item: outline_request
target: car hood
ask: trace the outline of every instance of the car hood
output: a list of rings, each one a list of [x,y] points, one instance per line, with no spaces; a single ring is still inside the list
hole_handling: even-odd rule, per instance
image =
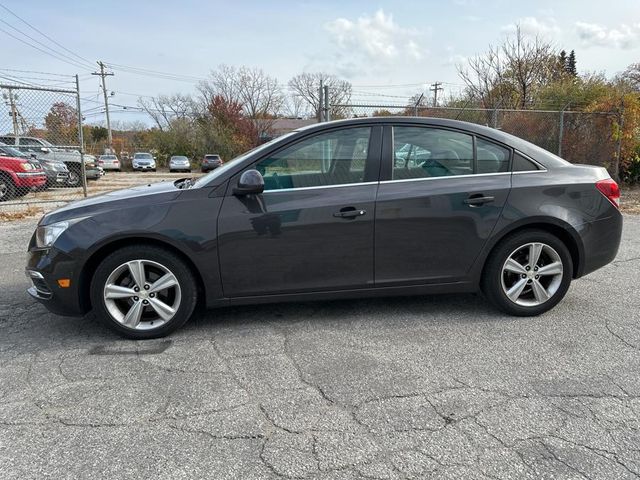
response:
[[[158,204],[175,199],[182,192],[171,182],[161,182],[107,193],[72,202],[43,216],[38,224],[45,225],[75,218],[89,216],[111,210],[122,210],[132,205],[131,200],[135,199],[134,206],[140,206],[146,203]]]

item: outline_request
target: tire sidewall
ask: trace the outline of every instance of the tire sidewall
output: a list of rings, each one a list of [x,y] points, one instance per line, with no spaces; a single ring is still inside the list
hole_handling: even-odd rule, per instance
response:
[[[108,255],[99,265],[95,272],[91,281],[90,292],[92,306],[96,315],[104,324],[124,337],[135,339],[147,339],[163,337],[180,327],[191,317],[197,302],[197,287],[193,273],[183,260],[173,253],[165,249],[153,246],[133,246],[120,249]],[[115,320],[108,311],[105,304],[103,294],[104,286],[109,275],[118,267],[124,263],[136,259],[153,261],[159,263],[169,269],[177,277],[181,291],[181,302],[177,312],[172,319],[156,329],[148,330],[137,330],[126,327]]]
[[[568,290],[573,277],[573,262],[568,248],[562,241],[552,234],[542,230],[526,230],[515,234],[504,239],[497,245],[487,263],[482,281],[482,291],[494,305],[506,313],[519,316],[535,316],[550,310],[562,300]],[[502,288],[502,268],[507,259],[515,250],[524,245],[532,242],[538,242],[546,244],[553,248],[558,254],[563,264],[563,277],[558,289],[551,299],[541,305],[533,306],[522,306],[511,301]]]

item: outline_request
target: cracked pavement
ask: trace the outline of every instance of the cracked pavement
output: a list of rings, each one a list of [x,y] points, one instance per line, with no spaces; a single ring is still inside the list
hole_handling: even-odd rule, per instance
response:
[[[89,316],[79,319],[55,316],[26,297],[23,270],[26,244],[36,221],[19,221],[0,225],[0,452],[0,479],[61,478],[222,478],[405,479],[409,478],[466,479],[623,479],[640,477],[640,216],[626,216],[621,251],[614,263],[574,283],[562,304],[536,319],[503,316],[474,294],[226,308],[205,313],[167,339],[135,342],[119,339]]]

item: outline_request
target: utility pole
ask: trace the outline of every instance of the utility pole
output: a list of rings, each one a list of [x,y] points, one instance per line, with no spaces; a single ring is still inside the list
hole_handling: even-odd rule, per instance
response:
[[[434,92],[434,102],[433,106],[436,107],[438,106],[437,102],[438,92],[443,90],[442,83],[437,81],[433,84],[432,83],[430,90]]]
[[[113,148],[112,141],[112,133],[110,123],[109,111],[108,98],[105,79],[106,76],[112,76],[115,74],[111,73],[105,72],[105,64],[101,61],[97,61],[100,68],[100,72],[95,72],[91,75],[96,75],[101,77],[102,87],[104,97],[105,107],[106,119],[108,134],[108,145],[111,152]]]
[[[13,131],[15,139],[17,145],[17,137],[19,136],[18,121],[18,114],[16,104],[17,97],[13,93],[13,89],[8,88],[8,94],[3,95],[4,98],[8,100],[10,108],[10,114],[12,118]]]
[[[320,79],[319,94],[318,109],[317,116],[318,122],[323,122],[323,114],[324,104],[323,93],[324,95],[323,81],[324,80]]]
[[[329,87],[330,86],[326,85],[323,87],[324,103],[324,121],[326,122],[330,121],[330,102],[329,91]]]

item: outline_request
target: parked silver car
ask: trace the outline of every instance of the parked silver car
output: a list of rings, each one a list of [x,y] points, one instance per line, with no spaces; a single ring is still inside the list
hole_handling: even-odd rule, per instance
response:
[[[156,165],[155,158],[152,154],[144,152],[138,152],[134,154],[132,162],[132,167],[134,171],[143,170],[151,170],[156,171]]]
[[[171,156],[169,163],[169,171],[171,172],[182,171],[191,172],[191,165],[189,159],[185,156]]]
[[[98,157],[98,165],[105,170],[110,170],[121,171],[121,165],[119,160],[117,156],[112,154],[105,154]]]

